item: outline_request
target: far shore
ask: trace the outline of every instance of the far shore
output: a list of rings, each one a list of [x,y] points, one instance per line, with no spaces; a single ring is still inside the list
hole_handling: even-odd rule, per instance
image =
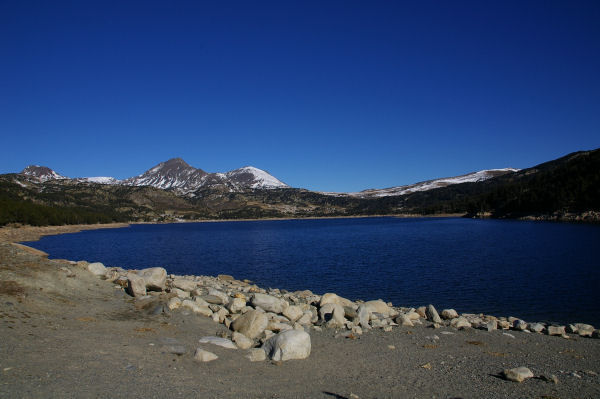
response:
[[[197,223],[241,222],[258,221],[277,221],[300,220],[352,219],[373,218],[389,217],[392,218],[446,218],[463,217],[465,214],[445,214],[427,215],[407,214],[405,215],[368,215],[346,216],[327,216],[305,217],[294,218],[290,217],[284,218],[258,218],[236,219],[218,219],[178,220],[159,222],[140,222],[134,221],[127,223],[88,224],[50,226],[33,226],[29,225],[11,226],[5,226],[0,228],[0,241],[15,243],[26,241],[36,241],[45,236],[75,233],[83,231],[90,230],[113,228],[124,228],[133,225],[156,224]]]

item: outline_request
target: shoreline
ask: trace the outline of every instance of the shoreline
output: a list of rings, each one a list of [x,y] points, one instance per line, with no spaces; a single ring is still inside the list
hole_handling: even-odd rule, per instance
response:
[[[136,224],[175,224],[180,222],[162,223],[145,223],[119,223],[88,225],[41,226],[39,227],[33,226],[7,227],[0,228],[0,242],[4,241],[9,243],[13,246],[34,255],[45,257],[50,255],[33,247],[22,244],[22,242],[30,242],[37,241],[44,236],[77,233],[82,231],[99,229],[114,228],[122,228],[129,227]],[[524,321],[518,317],[510,316],[498,316],[485,314],[485,317],[499,318],[508,320],[511,319],[511,325],[516,320]],[[289,220],[295,219],[275,219],[239,219],[234,221]],[[568,322],[564,321],[562,324],[565,328],[570,325],[585,323],[577,321]],[[301,220],[338,219],[347,217],[316,218],[305,218]],[[225,222],[231,220],[208,220],[199,222],[214,223]],[[528,323],[530,324],[555,325],[547,321]],[[476,315],[484,317],[484,313],[468,313],[463,313],[470,317]],[[212,277],[210,276],[198,275],[194,277]],[[350,219],[359,218],[364,218],[360,216],[348,218]],[[368,216],[371,217],[390,217],[388,216]],[[447,214],[448,218],[457,217]],[[121,266],[117,269],[125,270]],[[66,260],[70,262],[76,262],[72,260]],[[186,223],[196,223],[191,221]],[[363,302],[359,298],[358,302]]]
[[[0,227],[0,241],[15,243],[26,241],[36,241],[45,236],[75,233],[83,231],[110,228],[122,228],[129,227],[133,225],[141,225],[150,224],[156,225],[169,224],[202,223],[239,222],[262,221],[279,221],[302,220],[354,219],[375,218],[398,218],[402,219],[425,218],[457,218],[464,217],[464,214],[416,215],[418,214],[408,214],[406,215],[379,215],[357,216],[333,216],[311,217],[287,218],[259,218],[237,219],[215,219],[193,220],[177,220],[161,222],[141,222],[133,221],[125,223],[93,224],[64,225],[54,226],[35,226],[27,225],[13,226],[9,225]]]
[[[294,398],[453,397],[494,398],[519,397],[571,397],[594,398],[600,394],[600,340],[560,331],[557,336],[520,330],[521,322],[500,319],[480,320],[505,328],[482,329],[469,321],[480,315],[453,315],[433,309],[412,309],[390,306],[382,301],[352,302],[333,294],[315,295],[308,291],[286,292],[275,289],[267,290],[229,276],[178,276],[165,274],[164,289],[156,290],[149,287],[150,272],[101,267],[84,261],[48,260],[42,254],[26,251],[28,247],[0,240],[0,358],[0,397],[122,397],[185,396],[213,398],[250,398],[265,397]],[[308,357],[298,360],[277,360],[262,349],[265,341],[290,329],[309,333],[312,348]],[[264,332],[248,341],[233,324],[244,314],[264,311],[269,319]],[[519,384],[509,380],[503,371],[521,366],[530,369],[534,377]],[[217,359],[206,363],[195,358],[194,348],[210,353]],[[136,297],[126,293],[139,277],[144,283]],[[54,227],[45,232],[36,227],[30,236],[60,234]],[[226,349],[210,343],[231,341],[236,349]],[[75,232],[79,226],[65,226],[63,233]],[[258,360],[252,357],[262,353],[268,360]],[[365,308],[371,316],[365,319]]]

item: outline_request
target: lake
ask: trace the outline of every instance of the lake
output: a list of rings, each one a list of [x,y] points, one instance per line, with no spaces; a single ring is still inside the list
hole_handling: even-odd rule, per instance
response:
[[[148,225],[133,225],[129,228],[93,230],[79,233],[45,237],[28,245],[49,253],[50,257],[102,262],[106,265],[128,268],[165,267],[169,273],[203,275],[229,274],[239,279],[249,279],[260,286],[294,290],[309,289],[316,293],[334,292],[350,299],[383,299],[397,306],[415,306],[434,304],[438,309],[453,308],[459,312],[484,313],[499,316],[516,316],[528,321],[584,322],[600,326],[600,270],[598,258],[600,225],[451,218],[404,218],[382,217],[374,218],[218,222]]]

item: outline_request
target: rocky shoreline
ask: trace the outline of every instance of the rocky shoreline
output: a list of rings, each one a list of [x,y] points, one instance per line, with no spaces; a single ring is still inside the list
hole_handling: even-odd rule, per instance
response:
[[[437,311],[433,305],[412,308],[393,305],[382,300],[352,301],[332,293],[317,295],[307,290],[292,292],[276,289],[264,289],[247,280],[239,280],[227,275],[211,276],[172,275],[163,268],[132,270],[83,261],[47,260],[40,251],[4,241],[0,247],[0,293],[5,324],[0,324],[0,337],[9,343],[12,338],[28,342],[26,324],[37,317],[36,326],[54,312],[58,321],[70,325],[62,334],[77,334],[73,327],[89,321],[104,332],[107,342],[95,342],[101,346],[137,348],[158,348],[160,356],[175,356],[172,361],[185,366],[184,377],[191,378],[201,370],[218,372],[240,386],[224,388],[219,384],[207,382],[205,397],[333,397],[351,398],[383,397],[454,397],[458,394],[468,397],[596,397],[600,394],[599,331],[587,324],[551,325],[524,321],[515,317],[497,317],[479,314],[459,314],[452,309]],[[27,363],[28,348],[17,356],[1,344],[0,351],[2,378]],[[80,309],[88,315],[73,316],[73,325],[68,323],[69,306],[65,305],[66,286],[87,303]],[[0,393],[7,397],[22,397],[18,392],[29,379],[20,384],[0,380]],[[159,367],[149,359],[139,366],[125,365],[125,371],[138,366],[140,382],[149,378],[149,371]],[[44,228],[2,236],[26,239],[44,234]],[[139,334],[153,334],[162,327],[172,332],[170,336],[157,335],[140,343]],[[124,389],[128,397],[147,392],[141,386]],[[19,318],[19,313],[30,315],[22,319],[23,327],[15,331],[10,321]],[[34,357],[27,372],[40,368],[41,359]],[[67,358],[78,361],[84,355],[73,349]],[[238,365],[246,371],[244,376],[226,370]],[[137,333],[134,341],[122,341],[131,329]],[[189,394],[196,388],[184,381],[181,389]],[[392,375],[383,386],[373,386],[376,380]],[[126,318],[111,316],[116,308],[122,308]],[[428,387],[421,384],[432,378],[440,385]],[[43,274],[30,275],[30,267],[43,269]],[[46,330],[45,339],[63,339]],[[37,351],[45,351],[35,341],[28,344]],[[85,335],[78,334],[83,346],[88,345]],[[99,290],[98,294],[88,298],[88,290]],[[43,390],[29,397],[46,397]],[[268,367],[289,365],[278,371]],[[65,396],[61,388],[55,388],[58,396]],[[308,381],[317,381],[317,388],[312,387]],[[57,234],[57,230],[46,229],[46,233]],[[118,372],[112,379],[122,378]],[[470,370],[467,376],[460,370]]]
[[[440,314],[432,304],[416,308],[396,307],[382,300],[360,301],[355,302],[332,293],[317,295],[308,290],[292,292],[276,289],[263,289],[247,280],[238,280],[228,275],[220,275],[216,277],[168,274],[164,268],[157,267],[140,270],[127,270],[117,267],[106,268],[102,263],[79,262],[72,262],[73,266],[84,268],[99,278],[115,284],[137,300],[141,307],[156,315],[185,309],[194,314],[210,318],[216,323],[223,324],[231,333],[225,334],[213,343],[234,348],[247,349],[258,348],[247,356],[252,360],[265,360],[265,356],[271,360],[305,359],[310,353],[310,337],[308,332],[325,328],[333,330],[342,337],[349,338],[361,335],[372,329],[380,329],[385,332],[390,332],[397,327],[414,327],[416,323],[436,329],[447,327],[457,330],[473,328],[490,332],[495,330],[514,331],[529,333],[543,333],[568,339],[574,334],[580,337],[600,338],[600,331],[588,324],[549,325],[538,322],[529,323],[516,317],[498,317],[489,315],[464,313],[459,315],[454,309],[443,309]]]

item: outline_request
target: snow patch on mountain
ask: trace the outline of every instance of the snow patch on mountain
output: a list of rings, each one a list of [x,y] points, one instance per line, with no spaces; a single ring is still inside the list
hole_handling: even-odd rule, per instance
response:
[[[265,171],[252,166],[247,166],[242,168],[228,172],[224,175],[228,178],[234,181],[239,182],[253,189],[267,189],[290,187]]]
[[[77,178],[76,180],[79,182],[86,182],[100,184],[119,184],[120,180],[117,179],[113,177],[97,176],[99,177],[89,177]]]
[[[29,176],[34,178],[41,182],[45,182],[51,180],[64,180],[68,178],[61,175],[49,168],[44,166],[34,165],[30,165],[20,172],[23,175]]]
[[[163,189],[172,189],[183,194],[188,194],[205,187],[221,187],[230,192],[251,189],[268,189],[279,188],[288,186],[263,170],[250,166],[224,173],[209,173],[191,166],[180,158],[175,158],[159,164],[138,176],[123,180],[121,184],[133,186],[151,186]]]
[[[399,186],[381,189],[370,189],[359,192],[345,193],[331,193],[323,192],[323,194],[335,196],[346,195],[362,198],[371,198],[391,196],[397,196],[410,194],[416,192],[421,192],[456,184],[482,181],[505,174],[519,171],[519,169],[509,168],[497,169],[484,170],[459,176],[438,179],[421,182],[409,185]]]

